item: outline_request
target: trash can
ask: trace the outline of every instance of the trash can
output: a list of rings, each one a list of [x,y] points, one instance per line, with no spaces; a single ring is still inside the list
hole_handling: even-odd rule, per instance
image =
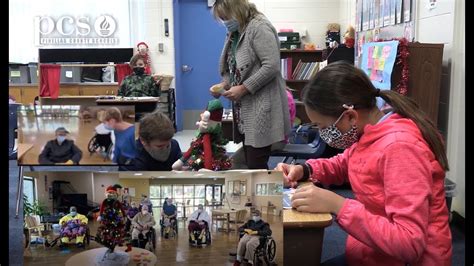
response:
[[[445,192],[446,202],[449,213],[449,221],[451,221],[452,217],[451,209],[452,199],[456,194],[456,183],[447,178],[445,178]]]

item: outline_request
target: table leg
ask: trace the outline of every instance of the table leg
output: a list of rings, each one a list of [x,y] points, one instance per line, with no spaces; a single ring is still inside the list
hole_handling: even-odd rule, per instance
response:
[[[308,265],[315,266],[320,265],[323,239],[324,235],[324,228],[284,228],[284,265],[297,265],[301,266]],[[311,252],[308,252],[308,247],[310,247]]]
[[[230,231],[230,213],[227,213],[227,233],[231,232]]]

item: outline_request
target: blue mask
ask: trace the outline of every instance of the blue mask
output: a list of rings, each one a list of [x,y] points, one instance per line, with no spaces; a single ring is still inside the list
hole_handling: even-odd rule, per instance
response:
[[[234,32],[238,30],[239,28],[239,22],[235,19],[230,19],[232,20],[223,21],[224,26],[227,28],[228,32]]]
[[[108,124],[104,123],[104,128],[107,130],[114,130],[114,128],[110,127]]]
[[[70,215],[73,217],[77,215],[77,212],[73,212],[75,211],[71,212],[70,211]]]
[[[57,136],[57,140],[59,144],[62,144],[66,138],[65,136]]]

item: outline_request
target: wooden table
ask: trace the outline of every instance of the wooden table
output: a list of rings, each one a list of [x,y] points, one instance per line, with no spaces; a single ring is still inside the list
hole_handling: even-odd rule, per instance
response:
[[[107,248],[98,248],[85,251],[77,254],[68,259],[65,264],[66,266],[95,265],[95,261],[96,257],[100,254],[104,254]],[[157,264],[157,258],[154,254],[147,250],[133,247],[131,251],[127,253],[130,255],[130,260],[128,265],[152,266]],[[126,247],[116,247],[115,250],[125,251]],[[139,256],[140,254],[140,258],[136,257],[134,256]]]
[[[43,105],[75,105],[88,106],[92,106],[96,105],[96,100],[98,96],[91,95],[85,96],[76,95],[74,96],[60,96],[56,99],[52,99],[51,97],[40,97],[40,103]]]
[[[332,216],[328,213],[307,213],[299,212],[293,209],[285,209],[283,213],[284,239],[284,265],[320,265],[323,239],[324,233],[324,228],[332,224]]]
[[[22,164],[22,159],[25,154],[31,149],[32,149],[34,145],[32,144],[20,143],[18,144],[17,145],[17,158],[18,164]]]
[[[230,232],[230,223],[229,225],[230,218],[230,214],[235,214],[240,210],[234,209],[213,209],[212,212],[213,215],[217,215],[226,216],[227,222],[227,232]]]
[[[139,120],[143,114],[152,112],[157,109],[159,102],[159,97],[116,97],[114,98],[97,99],[96,102],[97,105],[110,105],[114,106],[121,105],[133,105],[135,108],[135,121],[139,121]]]

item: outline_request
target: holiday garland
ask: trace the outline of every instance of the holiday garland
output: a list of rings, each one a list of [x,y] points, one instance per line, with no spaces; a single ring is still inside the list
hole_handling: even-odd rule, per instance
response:
[[[401,77],[400,81],[399,82],[396,87],[396,91],[399,93],[403,95],[407,95],[408,91],[409,70],[408,61],[409,52],[408,49],[408,40],[405,38],[395,38],[391,39],[381,39],[374,41],[377,42],[392,41],[396,40],[399,41],[397,53],[397,57],[396,55],[397,60],[396,64],[402,66]]]

